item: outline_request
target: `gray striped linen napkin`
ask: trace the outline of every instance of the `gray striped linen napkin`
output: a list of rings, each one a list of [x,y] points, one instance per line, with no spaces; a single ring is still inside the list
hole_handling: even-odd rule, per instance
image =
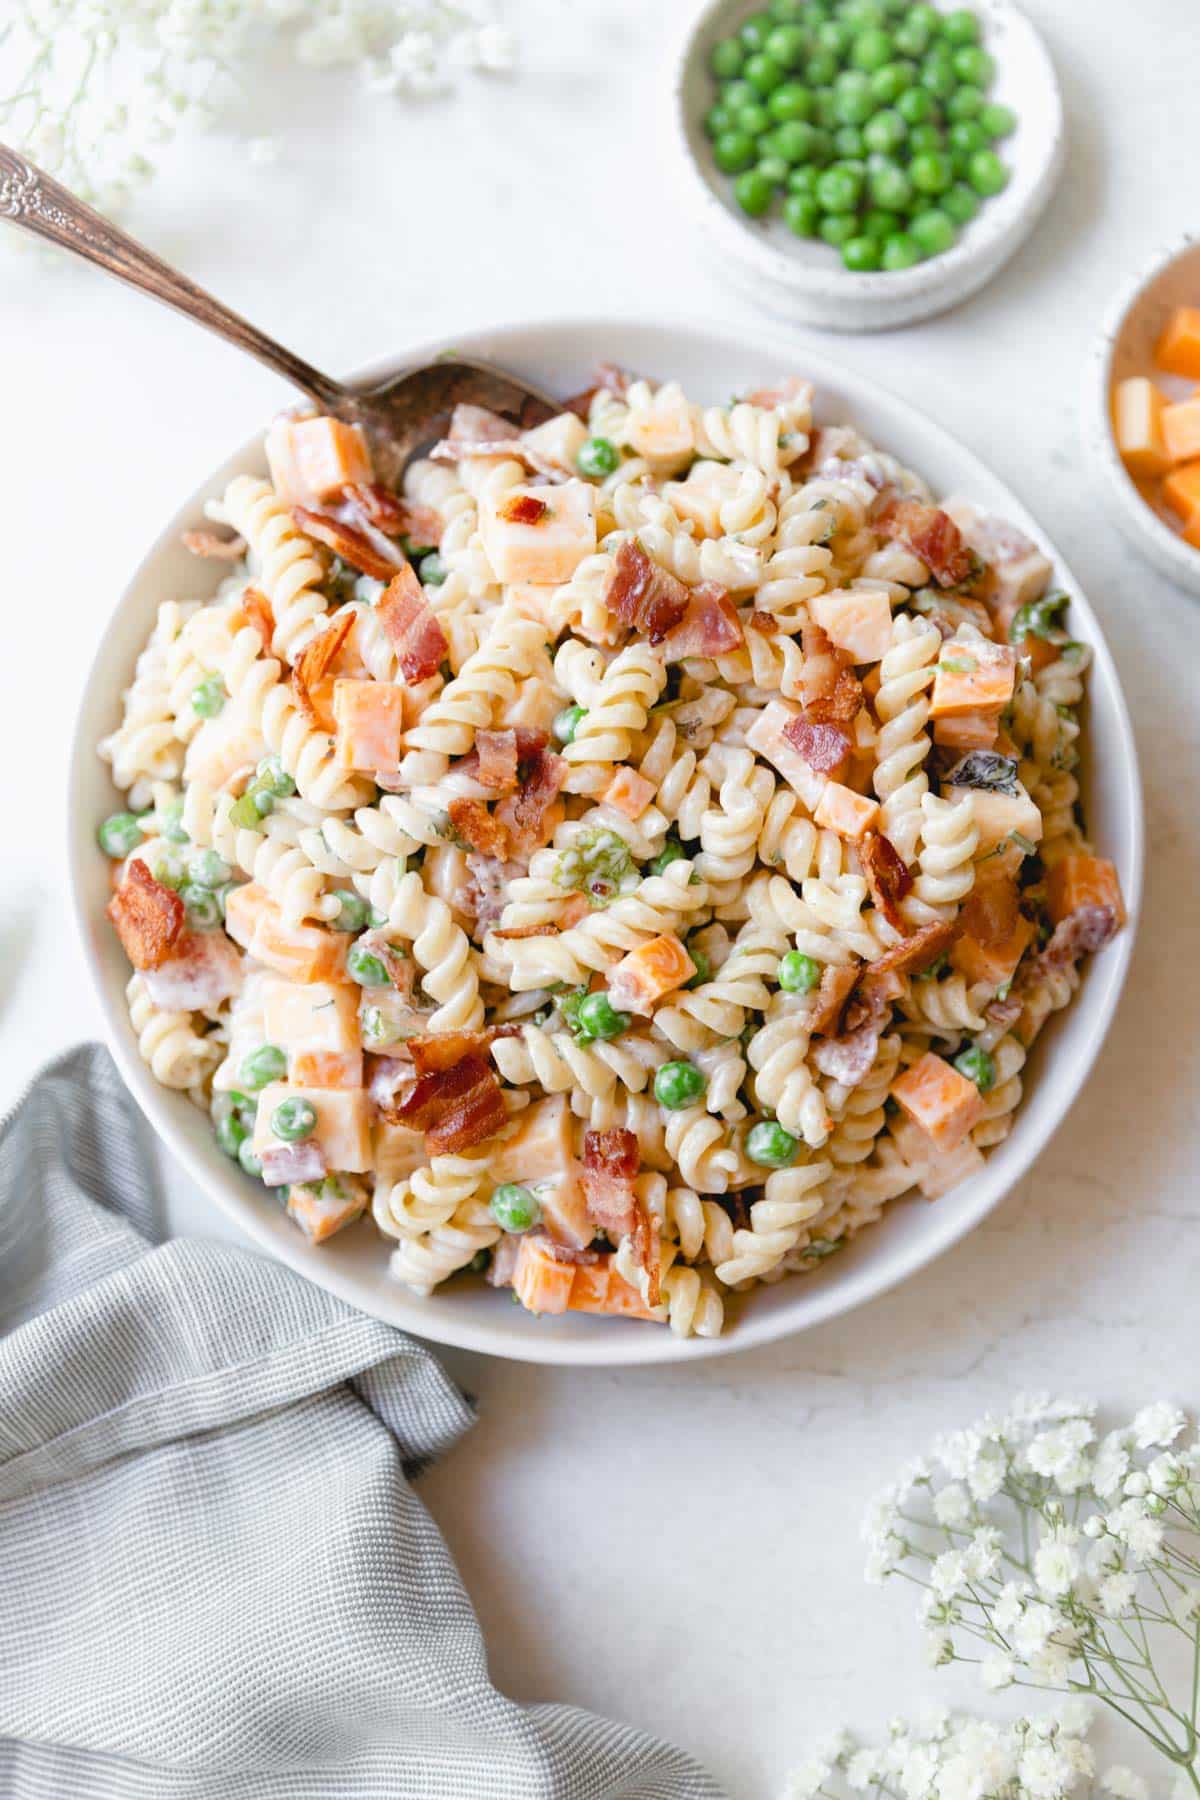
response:
[[[70,1052],[39,1077],[0,1135],[0,1794],[11,1800],[284,1800],[466,1800],[491,1796],[593,1800],[721,1800],[722,1789],[683,1753],[638,1731],[560,1704],[518,1706],[490,1684],[479,1627],[448,1550],[408,1480],[471,1424],[472,1411],[425,1347],[352,1310],[280,1266],[226,1244],[162,1237],[162,1210],[147,1133],[105,1050],[90,1045]]]

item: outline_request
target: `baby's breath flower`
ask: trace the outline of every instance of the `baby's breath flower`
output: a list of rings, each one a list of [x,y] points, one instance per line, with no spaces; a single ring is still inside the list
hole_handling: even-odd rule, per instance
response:
[[[1144,1779],[1123,1765],[1113,1765],[1101,1775],[1101,1785],[1105,1792],[1113,1796],[1115,1800],[1149,1800],[1149,1788]]]
[[[935,1495],[933,1502],[933,1513],[939,1524],[950,1527],[959,1527],[967,1523],[970,1516],[970,1498],[962,1483],[956,1481],[948,1484]]]
[[[1056,1598],[1063,1596],[1070,1592],[1083,1570],[1078,1549],[1078,1534],[1073,1528],[1060,1526],[1044,1539],[1036,1553],[1034,1561],[1034,1574],[1037,1585],[1042,1592]]]
[[[1132,1428],[1136,1443],[1141,1448],[1170,1445],[1182,1432],[1186,1423],[1185,1415],[1179,1408],[1166,1401],[1160,1401],[1144,1408],[1135,1415]]]
[[[1137,1588],[1136,1576],[1129,1573],[1115,1573],[1107,1576],[1100,1582],[1098,1592],[1099,1603],[1104,1614],[1110,1618],[1118,1618],[1127,1613],[1132,1604]]]
[[[1016,1666],[1012,1658],[999,1652],[983,1658],[981,1669],[981,1676],[984,1686],[991,1691],[999,1691],[1011,1686],[1016,1678]]]

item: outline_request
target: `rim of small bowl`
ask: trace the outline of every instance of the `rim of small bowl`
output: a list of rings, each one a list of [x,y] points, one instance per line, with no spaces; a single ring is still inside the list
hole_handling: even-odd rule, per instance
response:
[[[506,1329],[504,1308],[482,1322],[393,1286],[383,1311],[364,1295],[362,1277],[342,1266],[328,1246],[316,1249],[279,1212],[251,1204],[235,1171],[207,1137],[191,1142],[181,1123],[202,1117],[184,1095],[159,1085],[139,1053],[124,1003],[125,969],[114,979],[105,972],[113,951],[87,898],[94,881],[95,819],[84,804],[88,783],[96,779],[97,748],[86,701],[106,662],[107,626],[100,625],[73,728],[65,825],[72,910],[79,941],[100,1004],[106,1040],[131,1093],[163,1142],[204,1193],[261,1249],[347,1303],[417,1337],[463,1349],[539,1364],[584,1367],[648,1366],[729,1355],[791,1336],[846,1313],[888,1292],[934,1261],[974,1230],[1033,1165],[1078,1099],[1111,1026],[1132,958],[1143,891],[1144,812],[1137,751],[1125,696],[1099,617],[1054,545],[1058,572],[1069,579],[1086,615],[1095,662],[1111,709],[1113,741],[1104,746],[1117,790],[1111,807],[1128,838],[1128,863],[1121,869],[1129,923],[1089,975],[1093,1016],[1069,1066],[1060,1059],[1040,1070],[1036,1089],[1054,1091],[1041,1116],[1030,1118],[1028,1100],[1011,1137],[999,1145],[967,1187],[970,1201],[944,1213],[945,1225],[933,1241],[897,1236],[834,1285],[795,1278],[791,1302],[755,1316],[751,1307],[719,1338],[702,1339],[603,1321],[594,1336],[514,1338]],[[571,335],[585,357],[617,335],[670,333],[693,342],[714,339],[743,355],[745,327],[677,315],[667,327],[626,310],[601,316],[559,315],[454,329],[403,354],[377,358],[345,379],[374,382],[455,348],[502,364],[511,345],[514,365],[528,359],[530,341]],[[968,484],[978,472],[1002,490],[1014,523],[1044,543],[1048,540],[1008,485],[948,430],[892,390],[779,329],[755,332],[755,352],[786,367],[801,362],[819,390],[823,381],[845,390],[850,406],[863,402],[909,417],[920,433],[958,463]],[[128,609],[134,592],[174,545],[215,487],[262,447],[260,430],[192,490],[140,560],[114,607],[113,618]]]
[[[1139,492],[1118,452],[1111,419],[1111,394],[1113,363],[1117,344],[1142,299],[1164,273],[1181,258],[1200,249],[1200,234],[1184,233],[1165,248],[1160,248],[1134,278],[1123,284],[1108,309],[1089,358],[1084,413],[1087,448],[1106,481],[1116,506],[1116,519],[1128,541],[1170,579],[1195,594],[1200,594],[1200,551],[1191,547],[1157,515]]]
[[[754,224],[742,222],[711,188],[690,146],[686,83],[701,40],[717,16],[750,0],[708,0],[684,30],[674,57],[672,80],[673,139],[686,190],[701,220],[731,254],[754,266],[761,275],[791,289],[795,295],[830,304],[844,299],[848,306],[891,303],[910,320],[913,305],[940,297],[966,299],[996,273],[1031,232],[1047,206],[1061,174],[1065,153],[1065,118],[1061,91],[1052,59],[1040,33],[1014,0],[973,0],[986,15],[1026,34],[1054,108],[1050,148],[1027,191],[1006,212],[1003,193],[986,202],[951,250],[902,272],[852,272],[835,263],[826,268],[808,265],[755,232]]]

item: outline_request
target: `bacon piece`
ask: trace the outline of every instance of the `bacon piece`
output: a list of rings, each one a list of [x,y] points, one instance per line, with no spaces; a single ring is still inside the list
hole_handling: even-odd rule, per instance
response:
[[[546,841],[548,816],[565,781],[568,767],[565,759],[540,748],[528,759],[521,758],[518,743],[518,754],[523,772],[522,784],[516,793],[506,797],[497,804],[495,818],[508,834],[515,852],[526,857]]]
[[[386,1109],[384,1116],[392,1123],[400,1123],[425,1132],[427,1152],[431,1155],[466,1149],[489,1137],[501,1128],[507,1117],[500,1084],[487,1058],[481,1055],[467,1055],[451,1067],[418,1076],[410,1093],[399,1106]]]
[[[406,998],[412,995],[416,977],[416,966],[412,957],[405,955],[394,946],[386,934],[386,927],[363,933],[359,941],[363,949],[373,955],[382,963],[391,983]]]
[[[243,592],[238,608],[230,615],[229,625],[232,632],[249,625],[259,632],[264,652],[270,651],[275,629],[275,621],[272,607],[266,596],[257,587],[249,586]]]
[[[139,857],[127,864],[123,880],[108,904],[107,913],[133,966],[140,971],[156,969],[166,961],[185,926],[186,913],[183,901],[174,890],[157,881]]]
[[[355,624],[355,613],[348,610],[317,636],[310,640],[301,652],[291,672],[291,686],[300,709],[310,723],[324,725],[316,703],[316,693]]]
[[[261,1153],[262,1174],[264,1181],[273,1187],[321,1181],[327,1172],[326,1160],[320,1145],[311,1139],[305,1142],[266,1147]]]
[[[395,494],[379,482],[360,482],[346,484],[340,491],[339,497],[343,506],[366,524],[384,532],[388,537],[398,537],[407,530],[406,519],[411,509]]]
[[[896,973],[906,975],[918,973],[928,967],[951,946],[959,934],[961,927],[957,921],[936,921],[922,927],[867,965],[866,974]]]
[[[635,1201],[634,1224],[629,1235],[633,1258],[646,1275],[646,1303],[651,1306],[659,1305],[661,1295],[661,1265],[660,1234],[658,1222],[640,1202]]]
[[[965,582],[979,570],[979,561],[965,545],[959,528],[944,510],[911,498],[907,498],[891,503],[878,518],[877,525],[882,534],[899,541],[928,566],[940,587],[951,587]]]
[[[598,393],[607,392],[619,398],[624,398],[635,377],[631,373],[612,363],[604,362],[597,366],[593,385],[563,401],[563,410],[573,412],[586,424],[588,420],[592,403]]]
[[[398,548],[389,560],[382,552],[379,539],[373,540],[363,531],[327,513],[300,506],[292,506],[291,516],[298,529],[310,538],[330,549],[346,563],[372,578],[388,582],[404,560]]]
[[[497,792],[510,792],[517,787],[519,754],[516,730],[511,728],[498,730],[481,729],[476,732],[475,745],[478,756],[477,779],[481,785]]]
[[[750,615],[748,622],[749,627],[764,636],[772,636],[778,634],[780,627],[777,619],[769,612],[754,610]]]
[[[1019,1020],[1024,1010],[1023,1000],[1017,993],[1011,993],[1002,1000],[998,998],[992,1000],[984,1010],[984,1016],[993,1024],[1007,1030]]]
[[[502,1234],[495,1246],[485,1279],[493,1287],[512,1287],[522,1239],[521,1235],[506,1232]]]
[[[882,1029],[882,1021],[867,1018],[862,1024],[838,1037],[817,1038],[811,1046],[811,1061],[821,1073],[847,1087],[853,1087],[859,1084],[869,1072],[875,1061]]]
[[[805,716],[815,724],[836,725],[849,725],[863,708],[864,697],[862,684],[851,668],[839,668],[831,690],[808,701],[805,706]]]
[[[588,1131],[585,1135],[582,1179],[588,1216],[597,1227],[617,1240],[635,1230],[637,1207],[634,1183],[640,1168],[640,1152],[636,1135],[623,1127]]]
[[[858,845],[858,853],[875,905],[894,929],[903,929],[898,904],[913,887],[913,879],[907,866],[887,837],[879,833],[867,833]]]
[[[670,662],[693,656],[714,657],[731,652],[744,643],[744,632],[737,612],[725,589],[715,583],[702,583],[692,589],[683,617],[661,640],[663,659]]]
[[[485,856],[505,858],[509,847],[508,832],[503,822],[489,811],[482,801],[457,797],[450,801],[447,810],[453,829],[464,842]]]
[[[809,766],[818,773],[829,774],[845,762],[852,748],[852,740],[847,732],[835,724],[814,723],[803,714],[790,719],[784,728],[784,736]]]
[[[496,516],[506,521],[531,526],[537,524],[549,514],[550,510],[548,503],[531,493],[516,492],[505,498],[496,509]]]
[[[450,1069],[465,1059],[484,1060],[489,1047],[495,1039],[517,1035],[521,1029],[518,1023],[494,1025],[480,1032],[463,1031],[436,1033],[408,1039],[406,1045],[418,1078]]]
[[[837,1022],[849,997],[858,983],[861,965],[852,963],[844,965],[827,964],[823,969],[819,986],[810,994],[802,1016],[804,1026],[814,1035],[828,1032]]]
[[[621,544],[602,596],[604,606],[625,623],[644,634],[651,644],[659,644],[683,618],[688,608],[689,589],[672,574],[655,563],[633,538]]]
[[[375,1107],[382,1113],[394,1108],[397,1094],[403,1089],[408,1089],[413,1082],[414,1070],[410,1059],[389,1055],[368,1055],[366,1059],[367,1071],[366,1090]]]
[[[201,932],[185,929],[176,941],[169,954],[157,967],[146,972],[145,985],[153,1004],[167,1011],[194,1011],[214,1007],[238,992],[241,984],[241,956],[223,931],[216,930]]]
[[[839,676],[849,663],[848,653],[835,645],[822,627],[814,623],[807,623],[801,629],[802,662],[798,696],[806,710],[835,692]]]
[[[500,919],[508,897],[509,885],[513,879],[527,872],[524,862],[504,861],[472,852],[467,855],[467,879],[453,897],[452,906],[474,921],[473,937],[479,938]]]
[[[1074,963],[1084,954],[1094,953],[1106,945],[1119,931],[1121,923],[1115,906],[1086,905],[1077,909],[1059,923],[1037,960],[1044,970],[1061,969]]]
[[[205,529],[188,529],[181,534],[182,544],[194,555],[202,558],[233,562],[238,560],[245,554],[247,547],[245,539],[238,534],[231,538],[224,538],[212,531]]]
[[[375,608],[376,616],[397,653],[398,666],[407,684],[416,685],[437,672],[448,651],[448,641],[427,599],[412,565],[406,563],[394,574]]]

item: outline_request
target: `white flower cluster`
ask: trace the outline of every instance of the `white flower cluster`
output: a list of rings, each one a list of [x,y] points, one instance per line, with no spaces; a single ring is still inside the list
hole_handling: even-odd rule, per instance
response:
[[[208,0],[19,0],[0,37],[0,135],[101,212],[119,213],[134,188],[153,174],[155,157],[181,129],[210,125],[227,99],[249,84],[248,62],[286,34],[299,61],[314,67],[357,66],[372,91],[423,97],[448,88],[459,70],[506,71],[515,61],[515,39],[493,16],[485,0]],[[258,136],[247,146],[252,163],[268,163],[278,154],[274,140]]]
[[[1097,1792],[1094,1758],[1085,1736],[1091,1719],[1085,1702],[1070,1699],[1050,1714],[1003,1724],[935,1712],[915,1725],[899,1719],[891,1723],[886,1744],[860,1747],[843,1734],[815,1750],[788,1778],[782,1800],[838,1800],[839,1789],[899,1800],[1051,1800]],[[1101,1778],[1097,1787],[1115,1800],[1150,1800],[1147,1784],[1125,1767],[1114,1767]]]
[[[1094,1404],[1022,1398],[1006,1417],[990,1418],[938,1441],[929,1461],[912,1466],[874,1503],[864,1524],[869,1581],[900,1575],[922,1589],[919,1611],[931,1663],[976,1662],[987,1688],[1034,1685],[1093,1694],[1133,1721],[1178,1767],[1186,1768],[1192,1793],[1200,1792],[1195,1772],[1200,1688],[1172,1699],[1152,1658],[1156,1639],[1186,1644],[1189,1670],[1200,1669],[1200,1443],[1181,1441],[1187,1422],[1181,1410],[1165,1401],[1143,1408],[1129,1425],[1098,1435]]]

